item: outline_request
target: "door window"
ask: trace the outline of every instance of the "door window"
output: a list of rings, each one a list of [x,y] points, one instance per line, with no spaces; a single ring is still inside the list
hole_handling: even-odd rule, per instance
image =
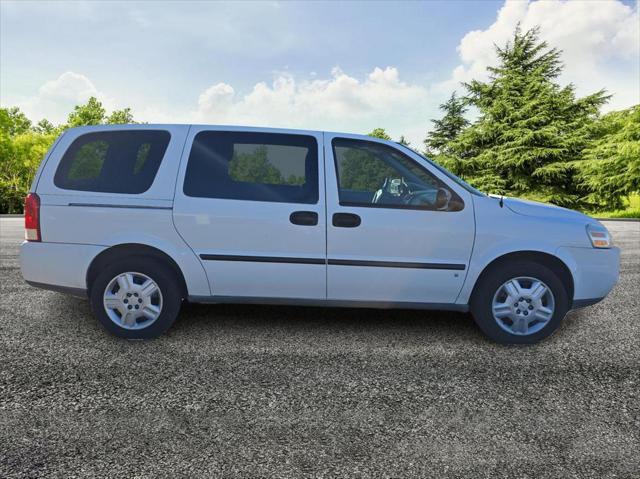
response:
[[[402,152],[390,146],[372,141],[335,138],[332,143],[337,172],[340,204],[346,206],[356,206],[419,209],[442,211],[460,211],[464,206],[461,198],[437,178]]]
[[[229,199],[314,204],[318,202],[318,146],[315,138],[311,136],[265,133],[243,132],[203,131],[195,136],[188,161],[183,190],[187,196]]]

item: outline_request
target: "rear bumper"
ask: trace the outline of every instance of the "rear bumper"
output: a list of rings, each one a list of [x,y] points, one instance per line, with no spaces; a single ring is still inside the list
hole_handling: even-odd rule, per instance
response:
[[[608,249],[583,248],[579,247],[560,247],[557,254],[570,268],[574,281],[574,295],[572,303],[574,308],[584,307],[596,303],[604,298],[615,286],[619,277],[619,270],[620,250],[616,247]]]
[[[20,262],[22,275],[26,282],[34,286],[47,289],[78,295],[82,295],[86,288],[86,274],[91,262],[99,253],[105,249],[103,246],[76,244],[48,243],[43,242],[24,242],[21,247],[20,254]]]

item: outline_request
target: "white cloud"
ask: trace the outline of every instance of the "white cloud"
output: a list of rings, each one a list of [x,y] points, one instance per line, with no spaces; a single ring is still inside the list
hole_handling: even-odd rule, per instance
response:
[[[389,66],[383,69],[377,67],[362,80],[349,75],[337,67],[332,70],[330,79],[298,80],[291,75],[284,73],[278,74],[271,84],[259,82],[245,95],[238,94],[231,84],[217,83],[206,89],[198,98],[198,109],[190,114],[194,121],[210,123],[256,125],[331,130],[343,130],[363,133],[377,127],[386,127],[395,138],[404,133],[417,147],[422,142],[428,117],[425,113],[435,105],[427,88],[402,81],[397,69]]]
[[[39,97],[51,100],[68,101],[72,101],[76,102],[85,100],[92,95],[97,95],[98,91],[94,85],[86,76],[69,71],[64,73],[54,80],[47,82],[39,88]]]
[[[433,98],[428,88],[403,81],[396,67],[376,68],[360,80],[336,67],[323,79],[317,74],[310,79],[299,79],[288,73],[277,73],[271,83],[258,82],[245,94],[240,93],[231,85],[220,81],[203,90],[192,105],[150,105],[143,101],[130,103],[135,119],[152,123],[174,122],[247,125],[365,133],[382,126],[396,139],[403,135],[417,147],[421,147],[428,121],[434,116],[439,98]],[[34,121],[44,117],[55,123],[63,123],[75,105],[86,102],[91,95],[101,100],[108,112],[117,107],[111,97],[98,90],[92,81],[84,75],[69,71],[42,85],[35,96],[10,102],[18,106]]]
[[[605,88],[614,95],[608,107],[612,109],[624,108],[640,102],[640,20],[637,7],[633,8],[618,1],[582,1],[551,0],[528,2],[507,0],[499,11],[495,22],[485,30],[477,30],[467,33],[460,42],[457,49],[462,63],[454,69],[451,80],[438,85],[438,92],[458,88],[459,82],[487,78],[486,66],[497,64],[494,45],[504,45],[511,37],[518,21],[524,30],[540,25],[541,37],[552,46],[562,50],[562,58],[566,67],[561,79],[563,83],[573,82],[580,96]]]
[[[66,120],[67,116],[75,105],[86,102],[90,96],[94,96],[100,99],[106,105],[111,105],[112,101],[98,90],[90,79],[81,74],[67,71],[54,80],[48,81],[39,88],[37,95],[15,102],[25,112],[28,117],[36,121],[42,118],[46,118],[55,123],[60,123]]]
[[[335,67],[330,78],[321,79],[313,75],[310,80],[300,80],[286,73],[278,74],[271,84],[259,82],[246,94],[240,94],[233,86],[226,83],[217,83],[209,87],[199,96],[197,109],[188,116],[195,122],[259,125],[366,132],[378,126],[386,127],[395,138],[404,133],[415,146],[420,146],[430,119],[439,115],[436,108],[452,90],[460,89],[459,82],[473,79],[487,79],[486,66],[496,64],[494,44],[503,45],[511,38],[518,21],[524,30],[540,24],[542,38],[548,41],[549,45],[561,49],[566,68],[560,82],[574,82],[579,96],[604,88],[614,95],[607,109],[623,108],[640,102],[638,85],[640,48],[638,11],[617,1],[605,2],[577,2],[558,0],[527,2],[507,0],[498,13],[496,21],[485,30],[467,32],[457,48],[462,63],[454,70],[451,80],[430,86],[410,84],[402,80],[395,67],[376,68],[363,79],[356,78]]]
[[[396,67],[375,68],[364,76],[351,74],[337,67],[330,72],[314,71],[307,75],[278,72],[271,81],[259,81],[247,90],[232,82],[224,83],[212,77],[210,87],[192,93],[192,102],[177,104],[169,94],[152,102],[147,98],[120,98],[117,106],[111,97],[119,97],[118,90],[111,89],[108,96],[85,75],[69,71],[42,85],[34,96],[27,98],[12,98],[8,105],[19,105],[31,119],[45,118],[61,123],[76,104],[84,102],[91,96],[98,96],[108,110],[118,107],[131,106],[136,119],[151,122],[174,122],[254,125],[357,132],[362,133],[384,126],[395,139],[404,134],[416,147],[421,147],[426,130],[431,124],[429,120],[440,115],[437,106],[455,89],[460,90],[459,81],[486,78],[486,66],[496,63],[494,44],[502,45],[509,40],[518,21],[526,29],[540,24],[542,37],[552,46],[562,49],[566,69],[560,81],[575,83],[579,96],[604,88],[615,96],[607,108],[623,108],[640,102],[639,80],[640,74],[640,42],[638,10],[618,2],[546,0],[533,2],[506,1],[497,14],[495,22],[486,29],[471,31],[462,38],[457,49],[461,61],[448,81],[426,85],[405,81]],[[132,12],[134,19],[142,26],[147,19]],[[151,14],[160,15],[164,10],[151,10]]]

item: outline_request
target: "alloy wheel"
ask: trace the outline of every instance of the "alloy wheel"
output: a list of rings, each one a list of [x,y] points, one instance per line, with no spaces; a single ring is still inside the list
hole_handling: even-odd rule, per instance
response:
[[[552,318],[555,310],[555,301],[553,293],[549,287],[539,279],[531,277],[516,277],[507,281],[500,286],[493,297],[492,306],[493,318],[501,328],[511,334],[518,335],[530,335],[542,330]]]
[[[125,329],[142,329],[148,327],[157,320],[162,311],[162,294],[156,282],[147,275],[136,272],[126,272],[119,274],[110,281],[105,289],[103,296],[103,304],[108,317],[118,326]]]

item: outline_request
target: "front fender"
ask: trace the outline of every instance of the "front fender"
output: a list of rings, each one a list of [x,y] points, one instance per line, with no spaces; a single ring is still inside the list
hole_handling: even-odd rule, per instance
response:
[[[477,244],[471,259],[469,269],[465,281],[456,301],[457,304],[468,304],[472,292],[479,277],[486,268],[488,266],[497,259],[511,253],[525,252],[542,253],[556,257],[566,265],[573,275],[575,270],[561,257],[557,255],[558,246],[550,242],[546,242],[538,240],[525,240],[512,238],[499,240],[495,239],[486,239],[487,246],[483,247]]]

